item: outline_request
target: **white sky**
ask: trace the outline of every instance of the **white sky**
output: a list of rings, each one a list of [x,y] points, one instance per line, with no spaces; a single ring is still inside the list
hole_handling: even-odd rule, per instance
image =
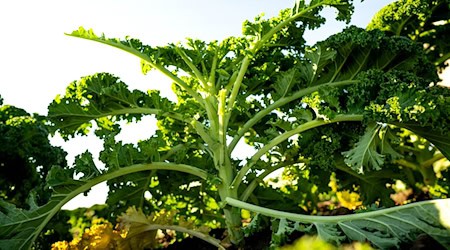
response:
[[[269,17],[277,14],[280,9],[293,7],[293,0],[161,0],[84,0],[72,1],[50,0],[16,0],[0,2],[0,27],[1,31],[0,46],[0,92],[5,104],[15,105],[32,113],[46,114],[48,105],[57,94],[63,94],[67,85],[83,76],[99,72],[109,72],[118,76],[132,88],[144,90],[152,88],[162,89],[169,98],[170,82],[156,74],[145,76],[141,74],[139,59],[119,50],[93,42],[70,37],[63,35],[82,26],[93,29],[97,34],[104,33],[109,37],[124,37],[128,35],[151,45],[163,45],[170,42],[182,41],[187,37],[197,38],[205,40],[221,40],[229,36],[240,36],[242,22],[246,19],[252,20],[257,15],[263,12]],[[89,149],[96,155],[101,148],[101,142],[93,138],[74,138],[68,144],[57,138],[51,141],[56,145],[61,145],[69,154],[69,162],[72,162],[74,156]],[[357,3],[354,17],[351,23],[364,28],[375,13],[392,0],[367,0],[361,4]],[[107,189],[105,185],[98,185],[91,190],[89,197],[78,198],[65,207],[72,208],[104,202],[104,195]],[[151,119],[147,119],[144,125],[150,129],[136,131],[136,125],[131,125],[121,135],[121,139],[129,143],[150,136],[153,132]],[[312,44],[339,31],[345,25],[332,22],[321,29],[308,33],[307,40]]]

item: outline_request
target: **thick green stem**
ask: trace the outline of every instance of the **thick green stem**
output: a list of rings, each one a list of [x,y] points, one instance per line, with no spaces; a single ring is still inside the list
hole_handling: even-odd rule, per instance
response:
[[[219,91],[218,110],[218,116],[219,128],[218,139],[220,146],[219,152],[218,154],[220,167],[224,167],[225,159],[227,157],[226,152],[226,142],[227,126],[225,118],[226,114],[226,100],[227,90],[223,89]]]
[[[205,129],[205,127],[203,124],[196,120],[193,120],[193,122],[191,122],[191,124],[195,130],[198,135],[212,148],[215,148],[217,143]]]
[[[244,237],[242,230],[241,214],[240,209],[241,208],[235,207],[227,207],[223,209],[225,217],[226,224],[229,235],[230,240],[234,245],[238,245],[243,241]],[[232,197],[229,197],[225,198],[224,203],[227,199]]]
[[[218,63],[218,49],[216,46],[216,48],[212,64],[208,81],[209,89],[210,94],[213,95],[217,94],[216,91],[217,91],[215,85],[216,71]]]
[[[215,135],[219,133],[219,124],[218,115],[217,104],[218,106],[217,99],[213,96],[207,96],[205,99],[205,108],[210,124],[210,128],[211,134]]]
[[[227,126],[226,113],[226,98],[227,90],[223,89],[219,91],[218,106],[218,120],[219,126],[218,135],[219,146],[215,150],[216,168],[218,168],[219,176],[223,182],[217,187],[222,202],[224,202],[227,197],[238,198],[237,191],[230,188],[234,175],[233,167],[231,161],[226,142]],[[239,209],[234,207],[223,207],[226,225],[232,244],[239,244],[243,238],[243,234],[241,228],[241,217]]]
[[[227,118],[228,120],[231,115],[231,110],[233,109],[234,103],[238,95],[242,82],[248,67],[250,63],[250,59],[247,55],[243,60],[235,81],[234,80],[232,91],[230,95],[228,103],[227,110],[229,114]]]

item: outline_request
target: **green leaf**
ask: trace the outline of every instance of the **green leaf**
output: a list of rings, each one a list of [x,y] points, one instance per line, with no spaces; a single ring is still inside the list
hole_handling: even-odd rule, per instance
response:
[[[378,248],[383,249],[399,248],[401,243],[409,243],[415,240],[418,235],[423,234],[428,235],[445,247],[450,246],[450,218],[448,212],[450,208],[450,199],[444,199],[419,202],[401,206],[358,214],[335,216],[319,216],[303,215],[291,213],[265,208],[230,198],[225,199],[229,205],[245,209],[275,218],[283,218],[302,223],[312,223],[320,234],[329,241],[340,242],[344,240],[357,241],[363,242],[368,241]]]
[[[295,91],[297,91],[305,87],[313,86],[323,70],[325,66],[332,62],[336,55],[336,51],[332,50],[324,50],[319,46],[317,47],[309,47],[305,48],[305,55],[303,60],[298,64],[288,70],[277,75],[276,81],[273,85],[275,92],[272,94],[275,100],[277,100],[283,97],[291,95]]]
[[[391,144],[396,137],[390,132],[390,127],[382,124],[370,123],[367,127],[365,132],[351,150],[342,152],[345,163],[349,166],[356,172],[360,174],[365,173],[365,171],[377,170],[381,170],[386,160],[386,156],[389,156],[390,161],[402,158],[404,157],[396,151],[394,149]]]
[[[13,205],[2,200],[0,200],[0,249],[29,249],[45,225],[49,220],[60,208],[59,204],[62,198],[61,196],[59,199],[52,199],[45,205],[37,208],[33,207],[29,211],[17,208]]]
[[[145,114],[170,115],[173,105],[168,99],[160,97],[159,91],[149,91],[147,94],[137,90],[129,91],[126,84],[122,82],[116,77],[106,73],[100,73],[82,78],[70,84],[67,89],[65,96],[62,97],[58,96],[49,106],[49,118],[59,132],[65,137],[76,134],[87,134],[88,128],[92,126],[91,121],[95,120],[98,126],[103,129],[111,131],[117,129],[111,116],[116,116],[120,119],[124,119],[131,120],[133,117],[138,119]],[[174,117],[177,117],[174,113]]]
[[[307,60],[307,64],[303,64],[304,68],[309,66],[309,69],[302,72],[302,75],[305,79],[307,86],[312,86],[317,79],[321,74],[327,64],[331,63],[336,56],[337,52],[335,50],[324,48],[321,46],[315,46],[317,47],[305,48],[305,59]]]
[[[431,74],[435,74],[434,69],[429,67],[430,63],[424,63],[424,55],[421,47],[409,40],[402,37],[389,37],[378,30],[366,31],[357,27],[351,26],[342,32],[332,36],[316,45],[321,47],[321,51],[326,51],[335,50],[336,54],[334,62],[326,65],[320,75],[320,77],[315,84],[330,82],[356,79],[359,73],[372,69],[378,69],[387,72],[393,70],[404,70],[425,77]]]
[[[298,83],[300,74],[299,75],[299,70],[295,67],[294,67],[289,70],[279,75],[278,75],[277,79],[274,84],[273,87],[275,90],[276,95],[274,95],[275,100],[282,98],[291,93],[291,89],[293,88],[294,84]]]
[[[271,225],[272,232],[271,247],[278,247],[285,244],[289,236],[290,235],[295,232],[307,232],[311,230],[311,226],[307,227],[306,227],[302,224],[300,222],[296,222],[290,221],[284,218],[279,218],[281,219],[273,219],[272,222],[272,227]]]
[[[251,235],[261,231],[268,226],[265,224],[268,224],[264,217],[262,215],[258,214],[256,214],[251,220],[251,222],[244,227],[243,230],[244,233],[246,237],[252,236]]]
[[[87,30],[82,27],[68,35],[102,43],[117,48],[132,54],[141,59],[142,71],[145,73],[153,68],[158,70],[172,80],[179,87],[188,94],[188,97],[196,100],[196,102],[202,104],[203,100],[199,94],[194,90],[197,89],[198,85],[190,86],[173,72],[165,67],[174,66],[178,69],[182,69],[187,72],[195,74],[176,51],[176,46],[172,45],[167,46],[167,48],[163,47],[154,48],[150,46],[144,45],[137,39],[130,39],[128,36],[124,41],[116,38],[106,38],[104,34],[97,36],[92,29]],[[197,83],[199,81],[193,81]]]
[[[392,161],[393,160],[400,159],[404,157],[393,148],[391,143],[397,140],[399,140],[398,139],[395,134],[393,134],[391,130],[393,130],[388,126],[387,126],[382,129],[381,142],[380,148],[381,146],[380,152],[384,155],[389,155]]]
[[[75,157],[75,163],[74,174],[82,173],[84,175],[79,179],[82,180],[88,180],[93,178],[96,177],[101,174],[101,171],[96,167],[91,153],[87,151],[83,153],[82,154]]]
[[[371,123],[367,128],[365,133],[356,144],[354,148],[348,151],[343,152],[345,159],[345,163],[349,165],[354,170],[358,173],[364,173],[364,170],[367,169],[380,170],[384,162],[384,155],[380,154],[377,149],[378,144],[380,140],[379,134],[382,127],[382,125]]]
[[[405,72],[391,72],[384,74],[383,79],[376,77],[370,81],[378,79],[385,82],[383,87],[375,101],[366,107],[366,117],[376,121],[395,125],[395,126],[407,129],[426,139],[439,149],[447,158],[450,158],[450,147],[449,143],[450,133],[449,127],[450,123],[450,109],[448,108],[450,103],[450,89],[439,86],[428,87],[429,81],[410,74]]]
[[[312,29],[319,27],[324,21],[324,18],[319,15],[319,11],[321,10],[323,6],[332,7],[338,11],[337,20],[349,22],[353,11],[353,6],[351,5],[351,1],[345,0],[314,0],[310,1],[308,5],[306,4],[304,0],[297,0],[292,10],[292,15],[294,16],[299,13],[303,11],[308,11],[304,15],[305,19],[310,20],[308,24]],[[316,6],[314,9],[310,9],[311,6]],[[318,9],[317,6],[320,6]]]
[[[316,222],[318,223],[312,223],[315,227],[316,228],[318,237],[319,237],[327,242],[331,242],[337,244],[341,243],[342,242],[346,239],[346,236],[335,227],[335,225],[326,223]]]

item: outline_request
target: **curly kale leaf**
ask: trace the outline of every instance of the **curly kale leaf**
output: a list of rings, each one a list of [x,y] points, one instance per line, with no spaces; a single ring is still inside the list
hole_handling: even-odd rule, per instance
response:
[[[331,7],[335,8],[338,12],[336,19],[342,21],[349,22],[354,9],[352,4],[352,0],[314,0],[309,2],[309,6],[305,4],[305,0],[296,0],[295,6],[293,8],[291,13],[296,14],[301,11],[308,10],[307,6],[308,7],[317,5]],[[306,15],[305,19],[313,19],[309,25],[310,28],[312,29],[316,28],[325,21],[324,18],[317,14],[323,9],[321,8],[315,8],[309,11],[308,15]]]
[[[137,90],[129,91],[126,84],[120,81],[118,78],[106,73],[99,73],[94,75],[85,77],[78,81],[74,82],[68,86],[65,97],[58,96],[49,106],[49,118],[56,130],[60,132],[62,136],[66,138],[75,134],[86,134],[92,125],[91,121],[95,120],[98,126],[103,129],[111,131],[119,129],[114,122],[120,119],[132,120],[133,118],[138,119],[144,114],[169,115],[173,104],[165,98],[162,98],[157,91],[149,91],[147,94]],[[117,117],[115,120],[111,117]]]
[[[51,168],[55,166],[62,168],[66,167],[65,152],[60,148],[51,145],[48,138],[49,134],[45,119],[37,114],[31,115],[24,110],[13,106],[5,105],[0,106],[0,145],[2,145],[0,149],[0,197],[22,208],[28,207],[26,201],[28,196],[31,191],[35,192],[37,204],[42,204],[46,203],[50,197],[48,190],[45,187],[45,180]]]
[[[297,0],[293,8],[291,9],[282,10],[278,16],[265,21],[259,15],[254,22],[245,21],[243,25],[243,35],[250,37],[256,38],[255,41],[268,36],[274,35],[272,32],[275,27],[280,27],[280,24],[288,20],[292,21],[285,26],[278,36],[283,38],[278,41],[281,44],[291,44],[295,43],[296,38],[301,38],[305,29],[314,29],[319,27],[326,22],[325,18],[320,15],[320,11],[325,7],[329,7],[334,8],[338,11],[337,20],[349,22],[353,11],[352,0],[314,0],[307,3],[303,0]],[[272,42],[277,40],[277,36],[270,37]],[[301,41],[304,39],[300,39],[297,41]]]
[[[389,124],[413,130],[425,137],[448,157],[448,115],[449,90],[434,86],[438,80],[435,68],[427,59],[421,47],[409,39],[388,36],[377,30],[367,32],[359,28],[351,27],[319,44],[319,48],[334,51],[329,58],[323,58],[321,65],[309,86],[300,76],[305,74],[297,73],[292,69],[279,73],[278,79],[272,87],[275,91],[271,93],[276,103],[290,98],[301,97],[302,91],[311,90],[310,94],[303,97],[300,102],[280,107],[281,115],[277,113],[278,121],[263,121],[273,126],[272,130],[261,130],[255,132],[268,141],[282,133],[291,130],[300,124],[316,119],[330,119],[341,113],[363,114],[366,122],[347,129],[335,124],[325,126],[337,129],[327,134],[322,127],[312,129],[301,134],[298,141],[300,154],[308,159],[308,165],[314,175],[320,175],[327,169],[335,169],[338,160],[334,158],[344,152],[346,160],[357,172],[351,171],[356,177],[358,172],[368,173],[374,171],[369,179],[354,178],[363,196],[371,201],[382,199],[383,204],[392,204],[389,198],[390,190],[383,188],[374,196],[373,188],[377,185],[368,185],[372,182],[384,187],[391,179],[393,169],[392,162],[402,157],[399,153],[394,136],[390,133]],[[315,72],[310,70],[301,71],[302,67],[312,67],[305,62],[297,60],[293,68],[301,72]],[[366,124],[378,124],[379,128],[362,133]],[[281,143],[274,151],[284,155],[288,150]],[[314,110],[314,114],[307,120],[303,114]],[[260,142],[259,137],[254,136],[252,140]],[[343,179],[352,178],[347,175]]]
[[[270,79],[275,79],[271,85],[273,90],[270,94],[274,101],[303,98],[301,102],[293,102],[280,107],[281,111],[289,113],[293,110],[304,109],[305,105],[315,111],[316,115],[330,117],[342,112],[349,113],[362,113],[366,106],[379,95],[384,96],[380,92],[383,85],[392,87],[397,84],[384,78],[376,81],[365,74],[382,78],[391,72],[407,72],[411,75],[420,76],[424,79],[421,83],[427,86],[438,81],[437,75],[434,66],[428,62],[420,46],[408,39],[399,37],[390,37],[378,30],[368,31],[354,27],[350,27],[311,48],[306,48],[302,56],[292,57],[291,66],[285,70],[281,70]]]
[[[375,170],[379,170],[382,168],[380,167],[384,162],[383,155],[377,151],[377,145],[379,142],[379,130],[382,126],[373,124],[368,126],[366,133],[362,136],[360,141],[356,144],[354,148],[349,151],[343,152],[346,157],[345,162],[353,168],[356,172],[360,173],[364,173],[364,167],[370,167]]]
[[[178,207],[180,213],[189,214],[194,206],[198,208],[194,214],[199,215],[201,209],[207,206],[199,197],[209,194],[210,185],[205,181],[200,185],[188,188],[191,191],[183,197],[179,197],[179,193],[185,192],[184,188],[189,185],[189,183],[198,181],[197,177],[188,175],[174,171],[167,171],[159,170],[157,171],[144,171],[108,180],[109,191],[106,203],[113,207],[112,216],[115,216],[125,211],[128,207],[133,206],[140,208],[147,212],[158,210],[164,207],[174,205],[168,201],[177,200],[176,205],[183,204],[190,204],[187,206]],[[187,162],[191,165],[206,171],[212,171],[214,167],[213,161],[207,153],[198,148],[201,146],[192,140],[190,143],[182,142],[185,138],[180,138],[180,142],[168,139],[174,136],[167,131],[158,130],[153,136],[146,140],[139,141],[136,145],[117,142],[113,137],[109,137],[105,140],[104,149],[100,154],[100,160],[105,163],[105,167],[110,171],[125,168],[138,164],[146,164],[154,162],[168,162],[181,164]]]
[[[421,47],[409,39],[402,37],[389,37],[379,30],[365,31],[356,27],[349,27],[342,32],[332,36],[324,41],[317,44],[325,50],[335,49],[337,53],[333,63],[329,63],[320,75],[320,79],[316,83],[354,79],[360,73],[372,69],[378,69],[386,72],[392,70],[404,70],[431,79],[437,79],[434,67],[428,63]]]
[[[424,45],[425,52],[428,58],[441,70],[447,67],[446,62],[450,57],[450,47],[447,36],[450,30],[450,25],[448,21],[450,17],[450,2],[446,0],[431,1],[425,0],[399,0],[387,5],[376,14],[367,28],[368,30],[379,29],[387,33],[396,36],[405,36]]]
[[[450,104],[450,89],[444,87],[436,86],[430,87],[426,86],[428,81],[412,75],[408,73],[396,72],[391,72],[387,73],[382,76],[375,76],[376,72],[371,72],[370,76],[366,79],[370,82],[376,79],[381,80],[382,84],[378,87],[382,89],[378,91],[379,95],[371,103],[366,106],[365,114],[368,119],[391,124],[408,129],[432,142],[447,158],[450,158],[450,150],[448,142],[450,135],[449,124],[450,126],[450,112],[448,108]]]

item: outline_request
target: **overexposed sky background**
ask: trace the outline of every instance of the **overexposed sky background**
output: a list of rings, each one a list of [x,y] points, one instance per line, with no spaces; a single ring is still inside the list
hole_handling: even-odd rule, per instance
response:
[[[295,1],[291,0],[147,0],[82,0],[74,1],[52,0],[17,0],[0,2],[0,26],[1,30],[0,47],[0,94],[4,100],[4,104],[14,105],[33,113],[47,114],[47,106],[57,94],[63,94],[67,85],[83,76],[101,72],[110,72],[119,77],[132,88],[143,90],[160,88],[165,96],[170,97],[170,81],[155,73],[145,76],[141,73],[139,59],[117,49],[93,42],[66,36],[63,33],[69,33],[81,26],[94,29],[97,34],[104,33],[109,37],[124,37],[128,35],[150,45],[162,45],[172,42],[182,41],[187,37],[197,38],[209,41],[214,40],[221,40],[229,36],[237,36],[241,34],[242,22],[246,19],[252,20],[257,15],[264,12],[268,18],[278,14],[279,10],[292,7]],[[51,139],[54,144],[62,146],[69,154],[68,161],[73,163],[73,157],[89,149],[96,156],[101,149],[101,142],[95,138],[78,137],[66,143],[58,138]],[[367,0],[363,3],[355,2],[356,8],[352,24],[365,27],[375,13],[393,0]],[[139,125],[145,129],[137,129],[137,125],[128,125],[119,138],[130,143],[150,136],[154,130],[154,121],[149,118]],[[89,206],[95,203],[102,203],[105,199],[106,185],[102,184],[93,188],[88,197],[78,198],[65,207],[74,208],[80,206]],[[307,41],[312,44],[340,31],[346,24],[332,21],[319,30],[307,32]],[[325,12],[334,18],[333,11]]]

